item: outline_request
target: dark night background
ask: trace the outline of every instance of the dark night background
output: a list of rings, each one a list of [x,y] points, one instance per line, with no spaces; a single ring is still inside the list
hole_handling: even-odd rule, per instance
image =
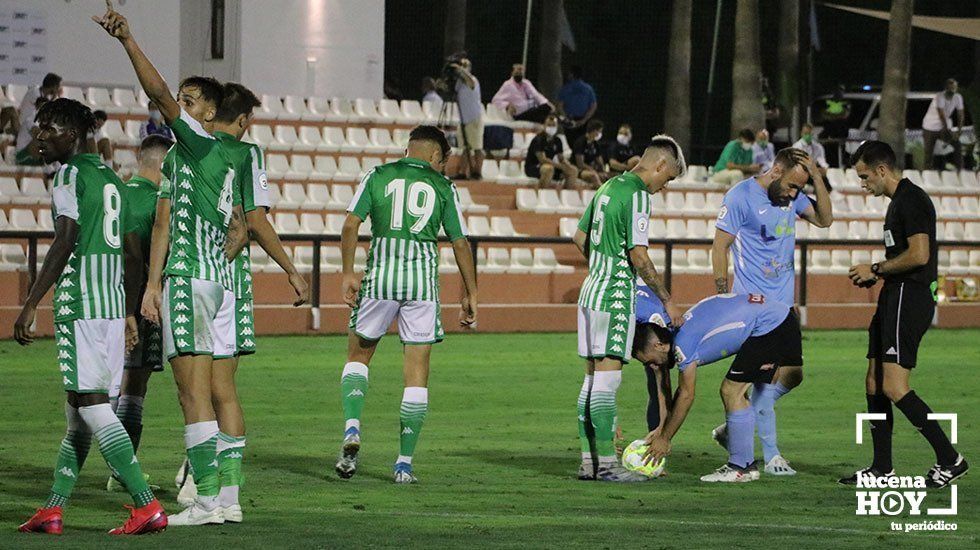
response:
[[[637,135],[652,135],[663,128],[671,1],[601,0],[565,0],[565,7],[577,46],[575,53],[564,48],[563,65],[581,64],[598,97],[598,115],[609,127],[623,121],[631,122]],[[829,92],[838,81],[850,86],[881,85],[889,22],[816,5],[821,50],[814,53],[814,95]],[[385,30],[385,78],[410,98],[420,98],[419,83],[423,76],[437,74],[442,64],[446,0],[387,0]],[[521,60],[526,4],[524,0],[468,1],[467,12],[466,48],[474,65],[474,74],[480,79],[484,102],[488,102],[509,73],[511,64]],[[963,88],[978,84],[978,46],[975,41],[915,28],[912,37],[910,90],[938,91],[947,77],[956,77]],[[693,7],[691,73],[693,143],[701,143],[701,137],[716,0],[695,0]],[[734,45],[735,0],[724,0],[708,144],[723,144],[730,136],[731,69]],[[779,7],[778,0],[759,0],[763,74],[776,84]],[[916,0],[914,14],[957,17],[980,17],[980,2],[968,0]],[[528,77],[536,83],[539,18],[540,2],[534,2],[528,60]],[[889,0],[840,0],[835,3],[886,11],[891,7]],[[809,35],[800,32],[801,50],[810,44]],[[551,99],[556,90],[540,90]],[[801,2],[801,13],[809,3]]]

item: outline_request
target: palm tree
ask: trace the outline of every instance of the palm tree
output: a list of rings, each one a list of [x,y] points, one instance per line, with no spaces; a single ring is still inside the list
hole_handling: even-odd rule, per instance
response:
[[[765,116],[762,102],[760,49],[758,0],[737,0],[735,24],[735,43],[732,76],[733,97],[732,102],[731,124],[733,133],[743,128],[757,130],[764,127]]]
[[[692,0],[674,0],[672,10],[671,35],[668,58],[667,89],[665,115],[665,129],[677,142],[683,150],[687,151],[690,145],[691,127],[690,84],[691,34]]]
[[[467,0],[447,0],[446,11],[446,15],[444,49],[444,55],[448,56],[465,49]]]
[[[909,83],[908,73],[910,61],[911,35],[914,0],[893,0],[891,8],[880,111],[878,129],[881,140],[891,145],[895,151],[899,167],[904,167],[905,136],[907,95]]]
[[[780,5],[780,21],[778,53],[779,79],[778,83],[779,103],[782,109],[781,120],[786,121],[789,125],[791,139],[795,142],[799,125],[799,87],[800,83],[799,74],[799,26],[800,0],[783,0]]]
[[[538,62],[539,66],[536,77],[538,89],[545,95],[553,99],[562,83],[561,65],[562,61],[562,45],[560,27],[560,23],[563,6],[563,0],[542,0],[541,5],[541,27],[539,39],[539,53]]]

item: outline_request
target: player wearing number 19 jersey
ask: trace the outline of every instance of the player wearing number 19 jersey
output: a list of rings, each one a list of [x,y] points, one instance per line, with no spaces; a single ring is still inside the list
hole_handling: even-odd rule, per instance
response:
[[[342,373],[341,388],[346,423],[344,444],[336,470],[341,477],[348,478],[355,474],[357,453],[360,446],[360,415],[367,390],[368,365],[378,342],[397,316],[400,339],[405,346],[404,376],[406,384],[401,405],[400,451],[394,467],[396,483],[414,483],[412,457],[427,409],[428,396],[427,383],[431,344],[443,340],[439,295],[438,250],[437,240],[440,228],[444,229],[453,247],[465,288],[461,325],[475,325],[476,305],[475,267],[466,237],[466,228],[455,187],[441,172],[449,151],[449,145],[442,131],[432,126],[420,126],[411,131],[406,158],[375,168],[362,179],[350,204],[342,235],[345,301],[352,307],[347,363]],[[369,217],[372,223],[372,240],[365,276],[359,285],[353,273],[353,259],[358,227]]]
[[[20,344],[30,345],[37,304],[56,281],[53,303],[58,364],[66,395],[67,433],[62,441],[49,500],[32,518],[19,527],[21,531],[60,534],[62,530],[62,507],[67,504],[94,437],[110,469],[123,481],[136,505],[129,521],[112,534],[136,534],[161,530],[167,526],[167,518],[144,479],[129,436],[108,402],[121,376],[123,365],[125,321],[126,310],[135,307],[135,301],[127,303],[124,285],[123,220],[125,206],[120,191],[122,183],[111,169],[102,164],[97,154],[84,154],[87,133],[95,126],[92,111],[75,100],[57,99],[42,106],[37,115],[39,150],[46,162],[60,161],[62,165],[53,182],[52,216],[55,220],[55,238],[13,329]]]
[[[620,384],[622,366],[630,357],[635,319],[634,308],[635,280],[638,274],[668,302],[670,297],[647,254],[651,194],[659,191],[672,179],[685,171],[683,155],[676,143],[668,136],[656,136],[651,142],[637,166],[632,170],[609,180],[599,188],[580,221],[574,239],[575,243],[588,259],[589,271],[581,290],[578,305],[578,353],[586,362],[586,373],[578,402],[579,432],[582,448],[582,462],[579,479],[599,479],[605,481],[639,481],[646,478],[627,471],[619,465],[615,455],[614,438],[616,419],[616,393]]]

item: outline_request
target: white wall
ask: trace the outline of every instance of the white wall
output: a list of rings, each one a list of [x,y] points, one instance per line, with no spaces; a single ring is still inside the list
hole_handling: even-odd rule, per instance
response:
[[[105,0],[0,0],[4,8],[28,8],[45,12],[48,27],[47,40],[48,70],[59,74],[68,82],[101,83],[133,87],[138,82],[123,48],[91,19],[92,15],[101,16],[105,11]],[[144,50],[170,85],[176,85],[179,65],[179,3],[173,0],[124,0],[124,6],[116,0],[117,9],[129,20],[131,28]]]
[[[384,0],[241,0],[241,75],[242,83],[258,92],[282,94],[381,98],[383,89],[384,59]],[[310,57],[317,61],[308,63]]]

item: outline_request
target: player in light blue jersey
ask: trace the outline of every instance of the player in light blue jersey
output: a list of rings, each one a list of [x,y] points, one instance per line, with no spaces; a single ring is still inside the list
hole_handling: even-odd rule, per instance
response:
[[[670,368],[675,363],[679,371],[677,392],[666,416],[647,436],[648,456],[655,461],[670,453],[671,441],[683,423],[693,403],[697,367],[715,362],[735,354],[734,359],[721,386],[721,396],[726,411],[729,458],[726,464],[714,472],[700,478],[706,482],[745,482],[759,479],[759,472],[754,459],[754,435],[756,415],[747,396],[752,385],[770,383],[782,365],[797,365],[802,359],[802,338],[798,321],[788,305],[757,294],[721,294],[705,298],[685,313],[683,325],[672,335],[661,328],[656,320],[670,321],[656,296],[637,294],[638,309],[649,322],[638,324],[635,334],[633,356],[652,369]]]
[[[795,304],[795,274],[794,259],[797,216],[818,227],[829,227],[833,220],[829,191],[815,162],[801,150],[788,148],[778,152],[770,169],[761,175],[747,179],[737,184],[727,192],[717,217],[712,260],[717,293],[728,293],[728,251],[732,251],[735,277],[731,292],[742,294],[760,294],[770,301],[777,301],[790,305]],[[802,382],[802,362],[780,368],[773,382],[753,387],[752,397],[759,437],[763,447],[766,472],[775,475],[794,475],[795,471],[781,455],[776,443],[775,401]],[[725,423],[711,433],[723,448],[726,444]],[[816,196],[814,201],[801,191],[811,178]]]

